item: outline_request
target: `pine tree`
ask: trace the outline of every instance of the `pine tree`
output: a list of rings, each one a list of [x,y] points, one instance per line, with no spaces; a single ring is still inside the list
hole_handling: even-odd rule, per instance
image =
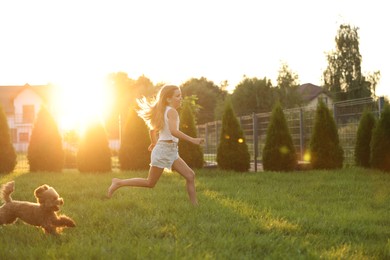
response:
[[[119,152],[119,158],[120,166],[121,170],[143,170],[149,168],[150,158],[150,152],[148,151],[148,147],[150,144],[149,132],[147,127],[143,119],[139,117],[134,109],[130,109],[127,120],[121,139],[121,144]]]
[[[62,139],[60,134],[56,123],[54,119],[50,113],[45,107],[41,107],[40,111],[38,113],[36,121],[33,128],[29,145],[28,150],[28,156],[27,154],[30,170],[31,172],[44,171],[61,171],[63,167],[64,161],[64,153],[62,145]]]
[[[310,141],[311,162],[313,169],[333,169],[342,168],[344,159],[343,154],[344,153],[339,143],[339,138],[336,124],[333,117],[330,112],[327,106],[323,102],[319,102],[318,106],[317,106],[315,119],[313,132]]]
[[[264,170],[279,171],[291,171],[295,170],[297,164],[297,160],[296,153],[292,138],[280,103],[277,103],[274,107],[271,117],[269,125],[267,131],[267,135],[265,145],[263,151],[263,166]]]
[[[357,132],[354,158],[355,156],[355,165],[368,168],[370,167],[370,155],[371,151],[370,144],[373,130],[375,126],[376,121],[374,116],[369,110],[365,110],[362,115],[359,124]]]
[[[241,172],[248,171],[250,167],[250,156],[247,144],[244,136],[243,131],[237,118],[235,114],[230,101],[228,101],[226,105],[222,120],[222,125],[220,141],[217,151],[217,159],[218,167],[225,170],[232,170]]]
[[[79,148],[77,154],[77,164],[79,172],[107,172],[111,171],[111,152],[108,144],[108,140],[107,135],[103,126],[99,123],[94,123],[89,126],[80,141]]]
[[[1,105],[0,106],[0,174],[12,172],[15,168],[17,161],[16,159],[17,157],[16,153],[11,141],[9,132],[9,128],[6,116]]]
[[[390,170],[390,105],[386,104],[384,107],[378,122],[373,130],[371,144],[371,155],[370,159],[371,167],[377,169],[389,172]]]
[[[192,168],[202,168],[204,163],[202,150],[200,146],[191,143],[186,141],[179,141],[179,154],[182,159]],[[183,103],[182,108],[180,114],[180,130],[184,133],[192,137],[197,138],[197,132],[196,128],[195,119],[191,107],[190,100],[184,100],[187,101]]]

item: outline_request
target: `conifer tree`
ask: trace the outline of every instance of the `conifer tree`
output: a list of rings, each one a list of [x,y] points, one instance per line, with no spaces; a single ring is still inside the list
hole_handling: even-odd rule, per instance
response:
[[[370,145],[372,134],[373,129],[375,126],[376,121],[374,116],[369,110],[365,110],[362,115],[359,124],[357,132],[354,157],[355,159],[355,164],[362,167],[369,168],[370,166],[370,156],[371,150]]]
[[[77,154],[77,164],[79,172],[107,172],[111,171],[111,152],[108,144],[108,140],[107,135],[101,123],[94,123],[89,126],[81,139],[79,144],[79,148]]]
[[[31,172],[44,171],[61,171],[63,167],[64,161],[64,151],[62,145],[62,139],[58,129],[57,124],[52,116],[46,107],[42,107],[38,113],[37,118],[34,124],[28,149],[28,156],[27,154],[30,170]]]
[[[344,159],[342,147],[340,146],[338,133],[337,128],[335,121],[328,108],[323,102],[319,102],[316,111],[314,126],[312,134],[310,141],[311,162],[313,169],[333,169],[342,168]]]
[[[389,172],[390,170],[390,105],[386,103],[385,105],[378,121],[378,122],[373,130],[371,144],[371,154],[370,159],[371,167],[377,169]]]
[[[217,159],[218,167],[224,170],[232,170],[241,172],[248,171],[250,167],[250,156],[245,138],[240,124],[235,114],[230,101],[228,101],[226,105],[222,120],[222,125],[220,141],[217,151]]]
[[[295,170],[297,163],[297,158],[295,149],[291,135],[289,131],[285,117],[280,103],[277,103],[274,107],[271,116],[270,122],[268,127],[265,145],[263,151],[263,166],[264,170],[277,171],[291,171]]]
[[[7,173],[9,173],[13,171],[16,165],[17,161],[16,159],[17,157],[16,153],[11,141],[10,137],[9,128],[6,116],[1,105],[0,106],[0,174]]]
[[[121,144],[119,154],[120,170],[143,170],[149,168],[150,158],[150,153],[148,150],[150,143],[149,132],[147,127],[145,123],[142,118],[140,118],[134,109],[130,109],[127,120],[123,133],[121,137]]]
[[[189,142],[185,141],[179,141],[179,154],[182,159],[192,168],[202,168],[204,162],[203,158],[203,154],[201,146],[193,144]],[[184,133],[192,137],[197,138],[197,132],[196,128],[195,119],[191,107],[191,103],[190,105],[191,100],[184,100],[180,114],[180,130]]]

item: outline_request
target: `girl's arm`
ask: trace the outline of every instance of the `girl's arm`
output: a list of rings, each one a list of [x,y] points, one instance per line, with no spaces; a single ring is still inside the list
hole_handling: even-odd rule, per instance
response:
[[[152,151],[157,142],[158,139],[157,135],[157,131],[156,131],[152,129],[150,131],[149,129],[149,134],[151,142],[151,143],[148,148],[149,151]]]
[[[169,129],[172,135],[180,139],[185,140],[198,145],[202,144],[204,140],[202,139],[204,138],[194,138],[190,136],[187,135],[178,129],[177,124],[179,117],[178,112],[175,110],[177,109],[170,109],[167,114],[168,118]]]

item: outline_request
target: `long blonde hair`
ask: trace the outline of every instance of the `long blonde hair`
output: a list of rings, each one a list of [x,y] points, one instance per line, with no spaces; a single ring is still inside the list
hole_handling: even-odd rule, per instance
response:
[[[143,119],[150,129],[160,131],[164,126],[164,115],[165,109],[168,104],[167,99],[173,96],[175,90],[179,89],[179,87],[175,85],[164,85],[159,91],[155,99],[150,101],[148,101],[145,96],[136,100],[140,109],[137,112],[139,116]]]

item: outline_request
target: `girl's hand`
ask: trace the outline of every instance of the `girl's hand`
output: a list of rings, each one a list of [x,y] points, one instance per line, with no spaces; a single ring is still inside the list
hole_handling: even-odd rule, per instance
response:
[[[194,142],[192,143],[199,145],[203,144],[204,143],[204,139],[202,138],[194,138]]]
[[[155,144],[153,143],[151,143],[148,148],[148,151],[152,151],[155,146]]]

